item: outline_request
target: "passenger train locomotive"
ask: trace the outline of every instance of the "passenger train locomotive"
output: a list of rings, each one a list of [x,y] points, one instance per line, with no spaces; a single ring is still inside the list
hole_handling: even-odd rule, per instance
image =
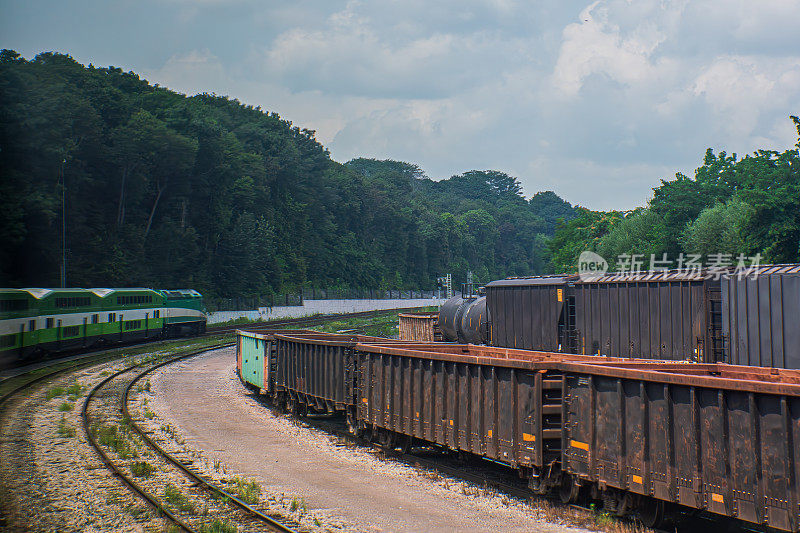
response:
[[[0,289],[0,362],[3,366],[15,361],[29,359],[38,353],[67,351],[101,345],[198,334],[205,331],[206,315],[202,295],[195,290],[155,290],[144,288],[106,289],[82,289],[78,288],[56,289],[31,288],[27,289]]]
[[[438,321],[444,336],[460,342],[413,342],[302,331],[237,331],[237,373],[244,384],[300,417],[309,412],[341,414],[350,431],[390,448],[426,445],[472,454],[515,469],[534,493],[555,493],[565,502],[594,501],[616,516],[634,515],[651,527],[683,515],[699,513],[729,517],[781,531],[800,532],[800,372],[798,363],[800,296],[800,265],[761,266],[756,278],[672,272],[611,275],[587,281],[565,276],[504,280],[487,284],[485,298],[452,299],[443,307]]]

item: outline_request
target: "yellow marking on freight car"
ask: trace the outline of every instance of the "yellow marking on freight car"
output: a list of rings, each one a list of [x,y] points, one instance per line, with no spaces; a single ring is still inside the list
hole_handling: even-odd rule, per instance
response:
[[[643,484],[643,479],[641,476],[637,475],[633,475],[632,477],[632,481],[637,484]]]
[[[455,425],[454,424],[454,421],[452,420],[449,421],[450,425],[451,426]]]
[[[523,440],[526,441],[534,441],[535,443],[535,435],[529,434],[527,433],[523,433]]]
[[[712,501],[720,503],[724,503],[724,499],[722,495],[715,493],[711,493],[711,497]]]
[[[419,412],[416,412],[416,417],[419,418],[420,414]]]
[[[563,289],[559,289],[561,288],[557,289],[557,301],[559,302],[563,302]]]
[[[572,440],[571,439],[570,444],[570,445],[575,448],[581,449],[586,451],[590,450],[588,444],[583,442]]]
[[[368,399],[366,398],[362,398],[362,402],[366,404],[367,402],[368,404]]]
[[[491,438],[492,436],[492,430],[488,430],[487,437]]]

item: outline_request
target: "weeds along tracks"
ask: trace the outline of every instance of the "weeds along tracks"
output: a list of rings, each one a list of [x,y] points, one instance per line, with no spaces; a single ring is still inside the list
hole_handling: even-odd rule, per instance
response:
[[[193,471],[151,439],[133,420],[127,406],[129,393],[136,382],[157,368],[215,349],[232,345],[221,344],[158,361],[151,361],[127,367],[105,378],[87,395],[81,414],[83,428],[88,440],[108,469],[126,485],[171,521],[181,530],[188,531],[222,530],[275,531],[293,533],[291,529]]]

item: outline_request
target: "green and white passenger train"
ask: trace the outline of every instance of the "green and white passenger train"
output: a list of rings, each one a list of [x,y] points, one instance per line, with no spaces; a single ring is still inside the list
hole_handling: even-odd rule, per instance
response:
[[[53,289],[31,288],[27,289],[0,289],[0,366],[6,366],[10,361],[29,358],[40,352],[56,352],[93,347],[102,345],[197,334],[205,332],[206,316],[202,295],[195,290],[155,290],[144,288],[106,289]]]

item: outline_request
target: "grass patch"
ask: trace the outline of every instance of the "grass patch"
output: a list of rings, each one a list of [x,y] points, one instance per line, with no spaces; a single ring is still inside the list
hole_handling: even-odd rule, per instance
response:
[[[150,516],[150,512],[147,508],[137,505],[129,505],[125,507],[125,511],[129,513],[134,519],[149,518]]]
[[[168,484],[164,490],[164,499],[168,504],[177,509],[184,512],[193,513],[195,508],[191,501],[172,484]]]
[[[231,492],[244,502],[252,505],[258,503],[260,500],[261,489],[259,484],[253,479],[248,480],[235,477],[227,483],[233,484]]]
[[[66,391],[65,391],[64,387],[57,386],[52,388],[48,391],[46,396],[47,400],[62,396],[64,395]]]
[[[210,523],[202,525],[199,529],[200,533],[237,533],[238,529],[235,525],[230,523],[230,522],[218,519],[216,519]]]
[[[73,395],[74,396],[78,396],[82,395],[85,390],[85,386],[80,383],[76,381],[69,386],[66,390],[67,394]]]
[[[57,427],[57,433],[60,437],[65,438],[70,438],[75,437],[76,433],[76,429],[72,426],[68,424],[63,414]]]
[[[299,508],[304,514],[307,510],[306,504],[304,499],[293,498],[290,504],[290,511],[293,512],[297,511]]]
[[[99,443],[112,449],[118,454],[120,458],[125,459],[139,456],[133,444],[129,429],[125,426],[117,426],[102,426],[98,428],[93,428],[93,431]]]
[[[62,412],[70,411],[73,409],[74,405],[68,401],[64,401],[59,405],[58,410]]]
[[[145,478],[150,476],[154,472],[155,468],[149,463],[145,461],[137,461],[130,464],[130,469],[132,474],[136,477]]]

